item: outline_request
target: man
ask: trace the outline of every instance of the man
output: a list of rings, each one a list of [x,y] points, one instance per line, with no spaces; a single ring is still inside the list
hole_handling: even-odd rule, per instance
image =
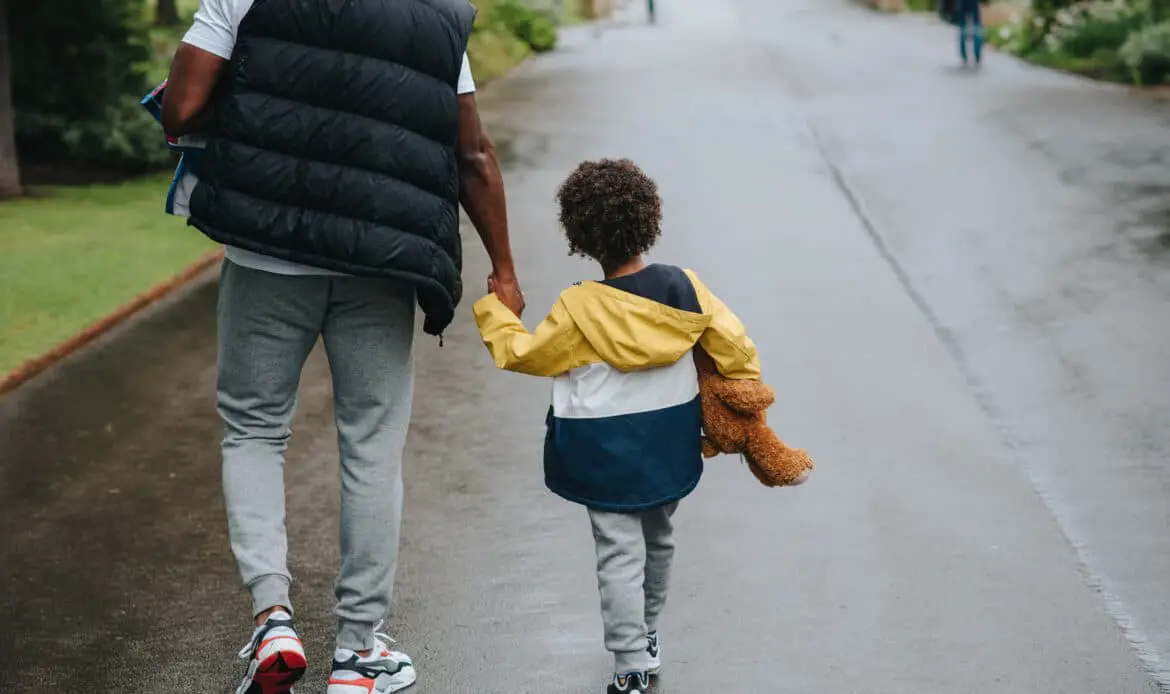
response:
[[[288,693],[307,665],[293,622],[284,517],[283,460],[302,367],[320,335],[324,342],[333,377],[342,476],[341,567],[336,586],[337,640],[328,694],[382,694],[408,687],[417,678],[409,656],[388,648],[389,638],[376,632],[389,607],[397,558],[402,497],[401,461],[411,408],[414,311],[416,301],[425,314],[424,331],[439,336],[451,321],[462,291],[458,207],[462,202],[493,263],[491,279],[505,303],[519,313],[524,305],[511,258],[502,180],[491,142],[481,128],[465,49],[476,10],[465,0],[202,0],[195,21],[175,56],[163,104],[163,124],[170,135],[207,134],[209,145],[175,187],[174,209],[204,233],[227,246],[218,309],[219,354],[217,404],[225,425],[223,476],[232,548],[253,603],[257,629],[241,655],[249,665],[236,694]]]

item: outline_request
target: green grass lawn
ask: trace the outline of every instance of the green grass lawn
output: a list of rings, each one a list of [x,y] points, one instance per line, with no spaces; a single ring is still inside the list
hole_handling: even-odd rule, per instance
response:
[[[45,196],[0,203],[0,345],[0,376],[50,349],[153,286],[173,276],[215,246],[202,235],[162,212],[169,176],[159,175],[116,185],[53,188],[42,191]],[[473,35],[469,51],[477,80],[483,83],[506,72],[530,52],[527,45],[494,25]],[[150,37],[154,56],[149,70],[152,85],[166,77],[171,57],[197,6],[197,0],[180,0],[179,11],[185,18],[178,27],[152,27]],[[489,23],[495,0],[479,0],[482,21]],[[146,7],[149,19],[155,17],[152,0]]]
[[[58,344],[155,285],[175,275],[215,245],[198,232],[185,226],[184,220],[168,216],[162,211],[169,177],[159,175],[118,185],[59,188],[44,191],[48,196],[0,203],[0,304],[0,376]]]

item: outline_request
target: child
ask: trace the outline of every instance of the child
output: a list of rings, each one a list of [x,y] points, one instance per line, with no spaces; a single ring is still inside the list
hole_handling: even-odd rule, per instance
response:
[[[646,265],[643,257],[660,235],[661,208],[655,183],[629,160],[584,162],[569,176],[559,191],[560,215],[572,252],[596,259],[604,273],[604,281],[580,283],[566,290],[543,323],[532,333],[492,294],[475,304],[475,313],[483,339],[499,368],[554,379],[544,457],[546,484],[552,492],[588,508],[597,550],[597,569],[606,647],[615,657],[615,674],[607,693],[643,694],[661,667],[657,622],[665,601],[674,547],[671,518],[680,500],[696,488],[703,469],[697,375],[691,352],[698,345],[707,350],[727,378],[759,379],[758,353],[739,320],[691,273],[666,265]]]

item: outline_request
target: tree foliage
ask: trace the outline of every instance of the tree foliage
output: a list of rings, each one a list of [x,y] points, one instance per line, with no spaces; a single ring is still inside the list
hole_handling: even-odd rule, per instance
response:
[[[156,26],[174,26],[179,24],[181,19],[178,7],[176,0],[157,0],[155,19]]]
[[[1055,28],[1058,14],[1062,11],[1076,4],[1076,0],[1032,0],[1033,25],[1029,36],[1031,44],[1028,48],[1033,51],[1040,49],[1042,44]]]
[[[151,56],[143,0],[37,0],[36,2],[10,2],[11,49],[17,141],[24,161],[131,170],[143,169],[169,161],[156,124],[136,102],[148,88],[146,73]]]

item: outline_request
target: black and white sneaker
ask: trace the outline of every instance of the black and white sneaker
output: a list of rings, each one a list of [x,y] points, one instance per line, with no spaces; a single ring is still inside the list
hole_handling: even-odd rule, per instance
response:
[[[649,687],[649,679],[647,673],[630,673],[626,674],[615,674],[613,682],[609,686],[607,690],[607,694],[647,694]]]
[[[389,694],[406,688],[416,683],[417,675],[410,657],[404,653],[389,649],[394,640],[385,634],[379,632],[375,634],[377,645],[368,656],[359,656],[356,652],[340,649],[335,652],[332,673],[328,681],[327,694]]]
[[[307,663],[302,642],[295,629],[291,615],[283,611],[275,611],[255,631],[252,638],[239,653],[239,657],[248,662],[247,671],[235,694],[290,694],[293,690],[293,686],[305,674]]]
[[[659,639],[657,631],[647,634],[647,653],[649,658],[648,665],[648,674],[652,676],[657,676],[661,672],[662,664],[660,653]]]

